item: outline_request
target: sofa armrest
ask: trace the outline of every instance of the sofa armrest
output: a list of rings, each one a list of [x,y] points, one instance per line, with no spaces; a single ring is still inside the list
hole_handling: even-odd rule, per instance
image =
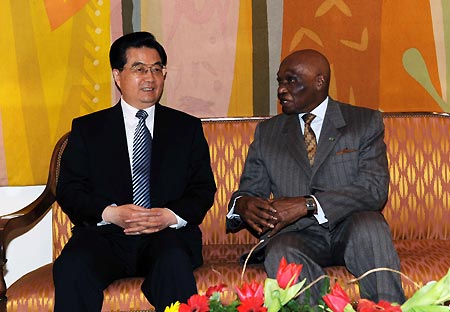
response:
[[[60,161],[62,153],[67,143],[68,133],[61,137],[56,144],[52,154],[46,186],[40,196],[31,203],[23,208],[12,213],[4,215],[0,217],[0,311],[6,311],[6,285],[4,277],[4,267],[7,261],[6,256],[6,248],[11,239],[16,237],[24,233],[41,220],[50,209],[55,201],[56,186],[58,178]]]
[[[39,222],[49,210],[55,201],[54,191],[53,193],[48,185],[46,187],[39,197],[30,204],[23,208],[15,212],[1,216],[0,219],[0,300],[4,300],[6,293],[6,285],[4,277],[4,267],[7,261],[6,256],[6,247],[12,239],[22,234],[32,226]]]

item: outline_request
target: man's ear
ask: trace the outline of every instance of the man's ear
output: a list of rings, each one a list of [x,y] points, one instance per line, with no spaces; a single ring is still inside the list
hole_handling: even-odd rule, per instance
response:
[[[114,81],[114,82],[119,91],[121,92],[120,85],[120,71],[118,69],[114,69],[113,68],[112,73]]]
[[[117,69],[113,69],[112,72],[113,78],[116,85],[120,86],[120,71]]]
[[[316,85],[318,90],[322,89],[325,85],[325,77],[322,75],[318,75],[316,78]]]

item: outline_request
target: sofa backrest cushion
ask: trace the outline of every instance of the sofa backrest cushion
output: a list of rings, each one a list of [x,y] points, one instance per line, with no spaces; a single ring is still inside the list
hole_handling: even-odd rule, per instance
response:
[[[385,215],[391,227],[394,239],[450,239],[450,187],[450,116],[446,114],[418,113],[384,113],[385,133],[385,141],[387,145],[390,175],[390,185],[389,198],[384,210]]]
[[[383,113],[386,131],[385,140],[387,147],[391,180],[389,199],[383,212],[391,227],[394,239],[450,239],[450,223],[444,220],[450,220],[450,141],[448,137],[450,130],[450,117],[445,115],[409,113]],[[228,202],[233,191],[237,189],[244,162],[257,124],[266,118],[216,118],[203,120],[204,133],[209,144],[212,166],[218,188],[214,204],[201,225],[204,245],[254,244],[258,241],[247,231],[231,234],[225,234],[225,218]],[[53,256],[57,257],[70,236],[71,222],[56,203],[53,208]]]

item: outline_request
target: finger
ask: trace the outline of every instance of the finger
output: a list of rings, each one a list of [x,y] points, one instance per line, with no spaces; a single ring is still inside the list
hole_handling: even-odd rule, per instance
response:
[[[157,218],[146,218],[143,220],[137,220],[139,221],[129,223],[129,228],[139,228],[141,232],[148,229],[152,230],[155,229],[161,230],[164,226],[165,223],[161,219]]]
[[[130,228],[135,227],[141,227],[146,226],[144,225],[150,221],[146,218],[145,219],[141,218],[132,218],[134,219],[130,219],[124,220],[125,224]]]
[[[262,219],[261,219],[254,223],[262,230],[265,229],[271,229],[275,227],[275,224],[266,220]]]
[[[132,233],[125,233],[125,235],[132,236],[140,235],[142,233],[136,232]]]
[[[134,212],[148,212],[149,210],[150,209],[143,207],[134,205],[130,207],[130,211],[131,210]]]
[[[142,233],[139,231],[133,231],[135,230],[131,231],[130,229],[125,229],[124,232],[125,235],[139,235]]]
[[[124,229],[124,233],[127,234],[140,234],[141,232],[145,230],[145,228],[141,227],[135,227],[131,228],[128,228]]]
[[[148,223],[156,223],[160,222],[160,216],[156,215],[150,215],[147,214],[143,215],[134,215],[131,217],[125,220],[124,222],[129,223],[139,223],[143,224]]]
[[[135,218],[155,217],[157,217],[161,216],[161,213],[159,212],[151,212],[148,208],[147,210],[141,211],[135,211],[132,213],[132,217]]]
[[[155,228],[148,228],[141,232],[144,234],[148,234],[155,233],[161,231],[161,228],[157,227],[153,227]]]
[[[252,210],[249,210],[249,212],[259,218],[269,220],[273,219],[276,215],[277,213],[276,211],[260,209],[261,208],[256,208]]]
[[[260,215],[255,215],[252,219],[253,222],[264,227],[273,228],[276,222],[276,217],[271,215],[265,214],[258,214]]]
[[[259,234],[261,234],[267,231],[268,230],[273,228],[274,226],[273,224],[263,223],[252,222],[251,225],[254,230]]]
[[[276,213],[276,210],[272,204],[266,201],[259,201],[255,203],[255,207],[260,211],[264,211],[270,214]]]
[[[133,233],[146,234],[158,232],[164,228],[161,223],[160,223],[159,223],[139,222],[141,223],[137,223],[132,227],[130,227],[125,230],[125,233]]]
[[[281,224],[282,223],[279,223],[276,225],[275,226],[268,235],[268,237],[271,237],[277,234],[283,227]]]
[[[150,217],[159,217],[163,216],[163,213],[160,211],[152,211],[150,210],[146,215]]]

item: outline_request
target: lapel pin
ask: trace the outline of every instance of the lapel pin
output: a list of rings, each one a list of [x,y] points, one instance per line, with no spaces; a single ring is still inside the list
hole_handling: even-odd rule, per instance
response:
[[[333,141],[335,141],[335,137],[329,137],[328,140],[332,142]]]

